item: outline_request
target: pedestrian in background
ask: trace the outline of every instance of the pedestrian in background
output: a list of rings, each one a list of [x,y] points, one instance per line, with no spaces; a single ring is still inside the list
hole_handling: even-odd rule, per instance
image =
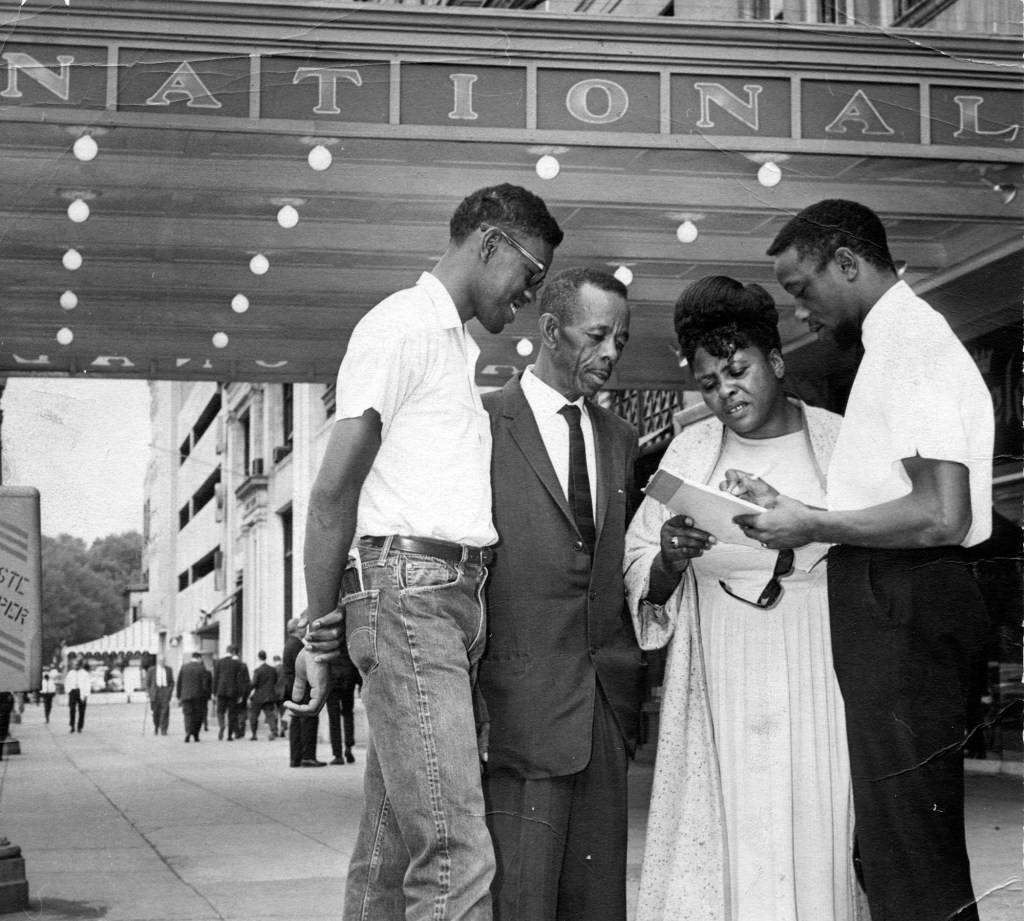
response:
[[[354,727],[354,696],[356,687],[362,685],[362,679],[343,645],[342,656],[331,664],[331,687],[326,700],[329,733],[333,756],[331,764],[340,765],[347,763],[354,763],[355,758],[351,750],[355,744]]]
[[[169,720],[170,703],[173,695],[174,683],[173,673],[170,667],[165,664],[164,655],[158,655],[155,662],[146,672],[146,689],[152,713],[155,734],[167,735]]]
[[[290,767],[325,767],[326,763],[316,758],[316,749],[319,720],[319,713],[311,715],[300,715],[293,712],[289,725]],[[288,622],[288,635],[283,652],[283,662],[286,684],[290,694],[295,682],[296,659],[303,646],[302,636],[305,625],[297,617]],[[308,687],[298,703],[309,704],[310,696]]]
[[[45,723],[49,724],[53,701],[57,688],[56,682],[57,674],[56,669],[48,668],[43,671],[41,684],[40,695],[43,705]]]
[[[288,728],[284,703],[290,693],[290,689],[287,685],[283,662],[280,656],[275,655],[272,661],[277,677],[275,688],[275,703],[278,722],[278,737],[284,736]]]
[[[210,695],[211,677],[207,669],[203,666],[200,652],[193,652],[191,661],[184,664],[179,672],[176,685],[176,695],[182,706],[185,729],[185,742],[189,743],[193,738],[196,742],[200,741],[199,732],[202,727]]]
[[[217,700],[217,716],[219,727],[219,740],[223,740],[227,729],[227,740],[232,741],[236,735],[244,737],[244,705],[250,685],[248,669],[238,657],[236,647],[229,645],[226,649],[226,655],[216,662],[213,679],[213,685]],[[242,728],[239,732],[240,721]]]
[[[76,732],[81,733],[84,723],[87,702],[91,692],[91,677],[88,665],[78,658],[75,663],[74,668],[67,673],[64,684],[68,700],[69,710],[70,732]]]
[[[261,649],[258,653],[259,664],[252,674],[252,694],[249,705],[251,740],[257,740],[257,732],[260,713],[263,712],[270,733],[269,740],[277,738],[277,716],[275,695],[278,676],[274,668],[266,663],[267,653]]]

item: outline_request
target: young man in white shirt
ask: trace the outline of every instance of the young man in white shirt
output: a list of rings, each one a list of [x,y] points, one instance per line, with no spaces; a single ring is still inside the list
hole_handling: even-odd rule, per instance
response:
[[[311,496],[304,548],[310,631],[299,669],[316,670],[311,655],[336,653],[341,618],[345,619],[349,655],[364,677],[362,697],[371,733],[364,784],[365,806],[346,882],[345,921],[384,921],[429,917],[435,921],[490,921],[494,854],[485,823],[470,681],[487,635],[482,589],[496,536],[491,513],[489,420],[475,387],[474,372],[479,350],[463,325],[475,317],[489,333],[499,333],[538,292],[563,234],[541,200],[524,189],[507,184],[479,190],[463,201],[450,220],[450,244],[438,264],[413,287],[390,296],[370,311],[355,328],[338,375],[336,422]],[[326,676],[319,673],[311,708],[317,710],[326,692]],[[356,565],[345,566],[352,548],[358,552]],[[341,592],[344,615],[335,612]]]
[[[862,340],[864,351],[828,471],[827,510],[810,508],[738,473],[728,475],[769,511],[740,518],[748,534],[774,549],[821,541],[835,544],[828,556],[829,602],[835,668],[846,706],[860,867],[872,917],[878,921],[977,921],[964,835],[962,746],[966,728],[965,695],[969,667],[984,638],[984,602],[967,569],[962,549],[987,539],[991,530],[992,403],[979,371],[944,319],[898,278],[880,219],[866,206],[843,200],[825,200],[803,210],[784,227],[769,249],[779,282],[794,297],[797,317],[846,346]]]

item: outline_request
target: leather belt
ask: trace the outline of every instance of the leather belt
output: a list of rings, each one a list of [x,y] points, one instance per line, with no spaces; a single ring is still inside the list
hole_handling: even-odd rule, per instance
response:
[[[492,562],[494,554],[490,547],[476,547],[443,540],[395,535],[390,537],[390,549],[429,556],[452,562],[459,562],[464,560],[469,563],[486,566]],[[388,537],[372,536],[360,536],[359,542],[377,547],[383,547],[387,541]]]

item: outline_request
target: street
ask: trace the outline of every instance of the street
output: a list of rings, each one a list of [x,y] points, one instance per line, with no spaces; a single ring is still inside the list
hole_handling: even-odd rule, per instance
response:
[[[259,741],[218,742],[215,722],[199,744],[184,744],[180,709],[172,709],[170,735],[154,736],[146,703],[124,703],[121,695],[94,695],[89,702],[84,732],[68,733],[66,706],[56,703],[50,725],[44,725],[41,706],[27,705],[22,723],[11,728],[23,751],[0,762],[0,834],[22,848],[30,887],[31,917],[43,921],[100,917],[114,921],[253,921],[302,921],[340,917],[345,873],[361,806],[361,778],[365,755],[365,721],[358,700],[356,765],[290,769],[285,739],[270,742],[262,726]],[[1021,917],[1021,777],[968,773],[968,842],[979,896],[982,921],[1018,921]],[[652,765],[642,760],[631,767],[630,905],[635,904]],[[330,760],[326,721],[322,716],[319,758]]]

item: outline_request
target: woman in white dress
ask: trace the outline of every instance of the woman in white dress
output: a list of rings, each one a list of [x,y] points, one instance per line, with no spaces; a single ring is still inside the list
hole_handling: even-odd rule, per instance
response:
[[[628,599],[642,649],[669,648],[663,691],[657,758],[637,915],[638,921],[845,921],[864,918],[852,858],[852,807],[843,704],[833,672],[827,606],[825,546],[817,545],[781,552],[722,542],[648,496],[628,529],[625,562]],[[784,367],[774,302],[762,287],[709,276],[689,286],[676,303],[675,324],[680,344],[713,417],[687,427],[671,444],[661,464],[666,470],[718,487],[729,468],[757,475],[769,468],[772,486],[811,505],[823,505],[825,472],[841,418],[788,397],[783,388]]]

